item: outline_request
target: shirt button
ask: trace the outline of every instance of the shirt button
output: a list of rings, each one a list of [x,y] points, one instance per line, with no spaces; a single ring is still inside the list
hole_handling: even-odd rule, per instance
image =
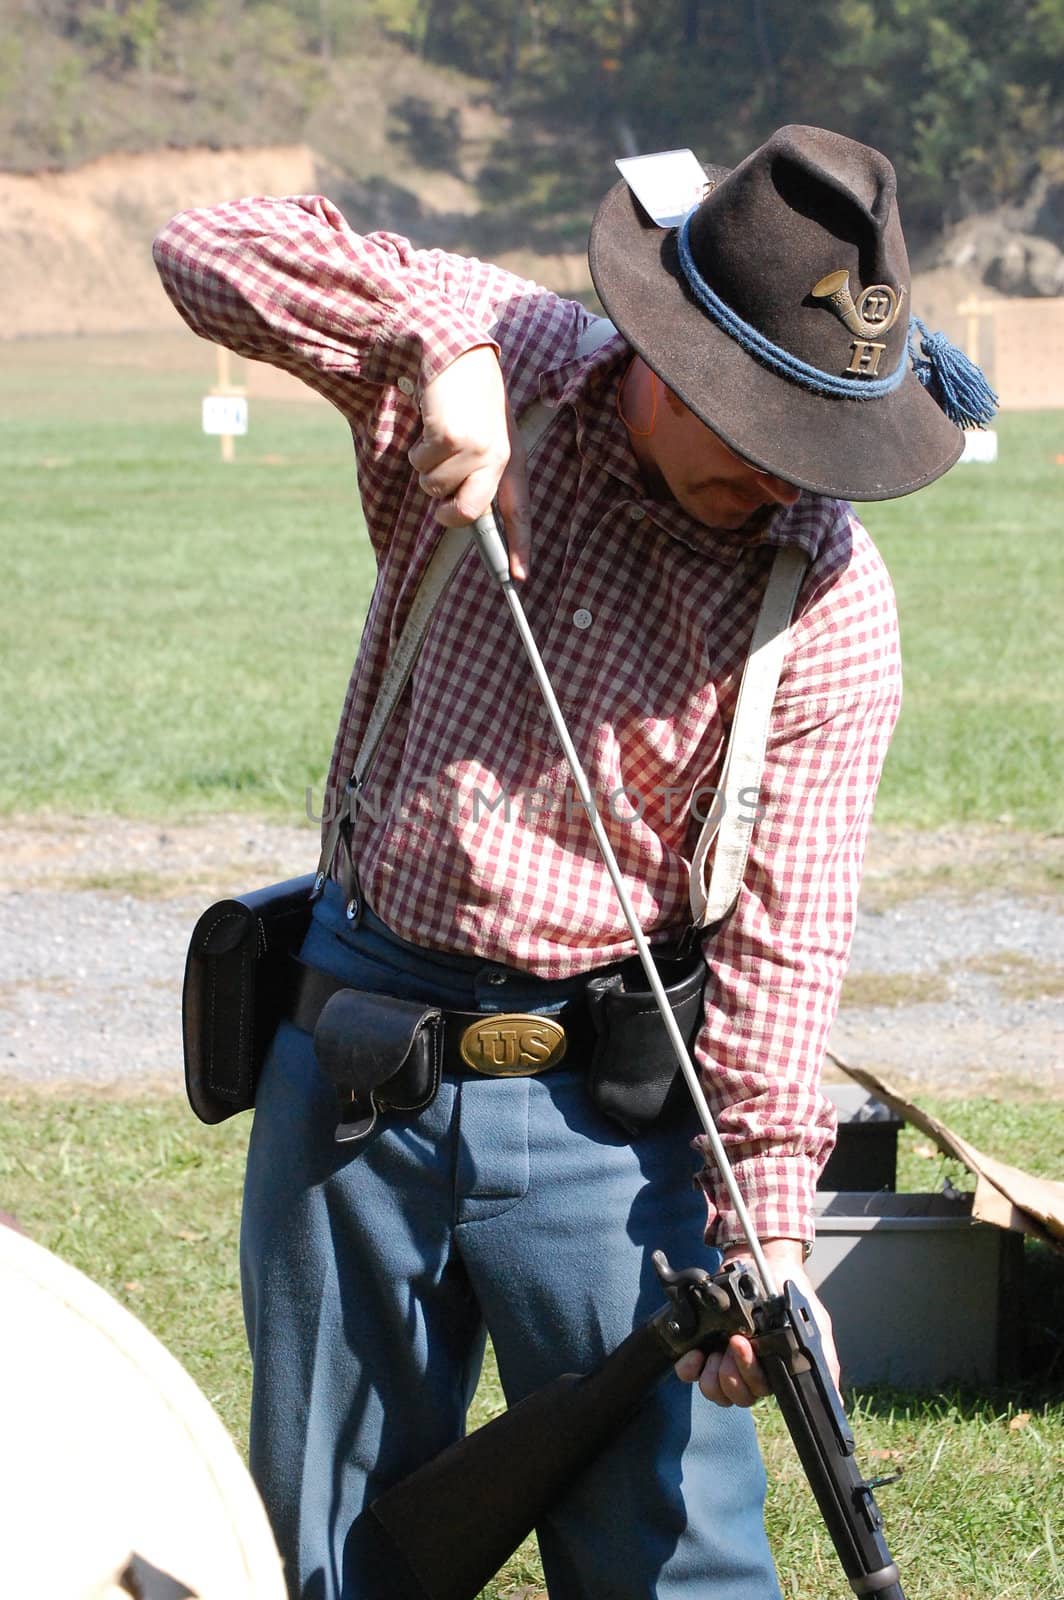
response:
[[[415,390],[415,381],[404,375],[397,380],[397,386],[405,395],[412,396]]]
[[[628,509],[628,517],[631,522],[640,522],[645,518],[646,512],[641,506],[632,504]]]
[[[585,630],[591,626],[593,618],[590,610],[583,608],[576,610],[573,616],[573,623],[576,628],[580,630]]]
[[[488,981],[492,986],[501,986],[507,983],[507,974],[497,971],[490,974]]]

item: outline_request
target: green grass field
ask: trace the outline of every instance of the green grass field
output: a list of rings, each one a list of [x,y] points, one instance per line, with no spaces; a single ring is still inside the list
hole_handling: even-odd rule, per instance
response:
[[[241,1175],[249,1118],[203,1129],[178,1100],[117,1102],[95,1097],[82,1102],[10,1089],[0,1100],[0,1204],[17,1215],[31,1235],[91,1275],[145,1321],[187,1366],[239,1440],[246,1432],[249,1373],[242,1331],[235,1253]],[[1064,1591],[1064,1552],[1054,1547],[1064,1489],[1064,1414],[1059,1330],[1064,1319],[1064,1278],[1056,1261],[1028,1246],[1024,1322],[1029,1335],[1024,1377],[1008,1389],[929,1396],[878,1390],[854,1397],[850,1407],[863,1469],[869,1475],[903,1474],[878,1495],[909,1600],[1053,1600]],[[842,1600],[848,1592],[776,1408],[765,1404],[756,1413],[770,1481],[769,1529],[787,1600]],[[927,1103],[972,1141],[1046,1176],[1058,1170],[1064,1143],[1064,1103],[1010,1107],[953,1100]],[[963,1169],[919,1153],[924,1140],[904,1129],[899,1164],[899,1188],[936,1189],[947,1175],[961,1187]],[[543,1580],[529,1546],[485,1593],[494,1600],[537,1589]],[[494,1369],[488,1367],[472,1420],[484,1421],[502,1405]],[[914,1295],[937,1292],[934,1284],[914,1283]]]
[[[5,345],[0,387],[4,580],[0,637],[0,813],[118,813],[172,820],[200,812],[253,810],[285,822],[302,819],[307,785],[319,791],[372,577],[345,426],[323,406],[253,397],[250,434],[229,466],[199,430],[199,401],[215,377],[208,347],[175,338]],[[1007,821],[1022,836],[1061,829],[1059,613],[1064,592],[1059,535],[1064,424],[1049,414],[1002,418],[1000,464],[959,469],[920,497],[865,510],[898,588],[907,668],[907,700],[880,794],[878,820],[924,827]],[[36,1238],[88,1272],[141,1316],[191,1370],[238,1439],[245,1433],[249,1382],[234,1255],[247,1118],[206,1130],[175,1100],[61,1096],[8,1087],[0,1093],[0,1201]],[[1025,1318],[1030,1337],[1023,1378],[1009,1389],[928,1397],[878,1391],[853,1399],[864,1469],[904,1475],[879,1495],[910,1600],[1056,1600],[1064,1594],[1059,1508],[1064,1487],[1060,1262],[1029,1246]],[[757,1412],[770,1480],[769,1527],[787,1600],[840,1600],[846,1591],[778,1415],[767,1405]],[[1064,1104],[983,1100],[936,1106],[955,1128],[1003,1159],[1057,1177],[1064,1140]],[[944,1176],[965,1187],[959,1168],[928,1163],[905,1132],[898,1187],[937,1188]],[[487,1592],[493,1599],[538,1593],[543,1578],[528,1547]],[[491,1369],[478,1395],[476,1421],[501,1403]]]
[[[188,337],[146,341],[98,341],[7,345],[0,375],[0,457],[7,487],[0,512],[5,554],[0,700],[0,811],[67,808],[145,815],[253,807],[289,821],[303,816],[306,786],[320,787],[372,577],[345,425],[323,405],[253,399],[250,431],[231,466],[199,431],[199,401],[214,378],[211,350]],[[1064,671],[1056,640],[1064,587],[1064,543],[1060,538],[1064,429],[1058,413],[1002,417],[1000,464],[959,468],[920,496],[864,510],[896,582],[904,636],[907,699],[880,793],[877,818],[919,826],[1007,819],[1018,828],[1051,831],[1062,824],[1060,718]]]
[[[86,342],[84,367],[75,366],[79,346],[44,347],[55,362],[34,360],[41,346],[11,347],[0,378],[1,453],[9,490],[0,514],[5,554],[0,755],[0,809],[20,811],[40,808],[164,815],[253,807],[287,820],[303,816],[306,785],[320,785],[372,581],[372,561],[361,518],[346,426],[324,405],[264,400],[253,402],[251,431],[232,465],[221,464],[218,441],[199,432],[199,401],[214,378],[211,348],[191,339],[178,341],[176,355],[194,354],[203,371],[166,368],[175,353],[164,340],[159,368],[106,366],[115,346]]]

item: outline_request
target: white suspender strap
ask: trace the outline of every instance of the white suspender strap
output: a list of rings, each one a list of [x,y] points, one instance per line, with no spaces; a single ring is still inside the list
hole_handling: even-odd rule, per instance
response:
[[[359,793],[367,777],[383,734],[413,670],[435,608],[471,545],[472,533],[468,526],[444,529],[415,593],[404,627],[386,666],[378,693],[343,796],[334,798],[335,814],[323,839],[317,871],[317,888],[319,892],[331,869],[345,822],[354,818]]]
[[[414,596],[405,624],[383,674],[381,686],[353,767],[353,786],[356,790],[365,780],[386,727],[410,677],[436,606],[471,544],[471,533],[468,525],[444,530]]]
[[[742,677],[718,792],[695,849],[690,875],[690,900],[693,923],[698,929],[720,922],[732,908],[738,896],[744,876],[764,763],[771,713],[786,648],[794,606],[810,558],[797,546],[779,547],[767,583]],[[707,889],[704,874],[712,850],[712,865]]]

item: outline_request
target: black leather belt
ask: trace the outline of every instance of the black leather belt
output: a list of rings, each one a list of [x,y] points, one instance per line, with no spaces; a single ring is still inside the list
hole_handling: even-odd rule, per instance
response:
[[[548,1012],[470,1012],[425,1006],[437,1016],[442,1070],[502,1077],[536,1075],[566,1060],[587,1063],[596,1035],[586,998],[581,993]],[[324,1007],[334,995],[354,987],[320,969],[302,964],[290,1017],[296,1027],[313,1035]]]

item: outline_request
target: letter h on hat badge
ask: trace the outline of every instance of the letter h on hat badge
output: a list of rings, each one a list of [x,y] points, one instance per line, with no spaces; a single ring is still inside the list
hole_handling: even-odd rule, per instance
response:
[[[901,294],[886,284],[872,285],[862,291],[856,303],[850,293],[848,269],[840,269],[821,278],[810,291],[813,297],[825,301],[855,337],[851,344],[852,358],[846,372],[852,375],[873,377],[877,375],[879,360],[886,346],[876,338],[890,330],[896,320],[901,307]]]

